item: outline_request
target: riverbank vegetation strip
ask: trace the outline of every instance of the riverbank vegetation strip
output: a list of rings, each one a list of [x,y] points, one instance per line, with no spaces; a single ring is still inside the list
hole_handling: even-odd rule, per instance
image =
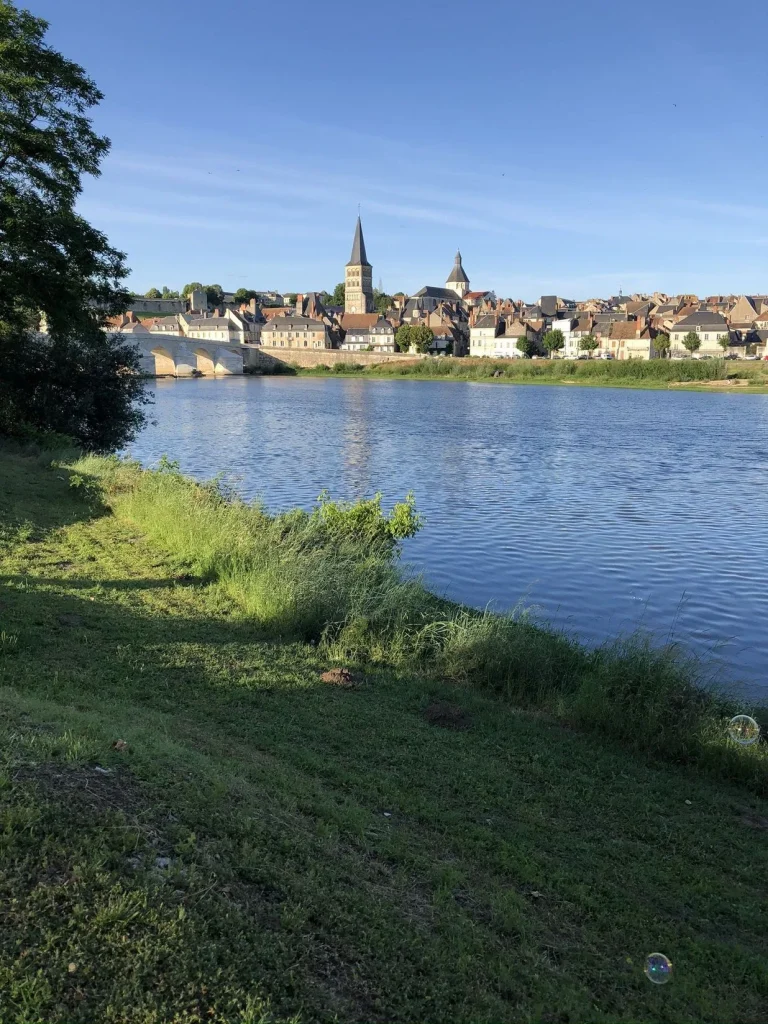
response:
[[[0,810],[0,1019],[11,1021],[400,1021],[549,1020],[760,1021],[768,998],[764,913],[768,872],[765,743],[742,749],[729,744],[723,726],[733,708],[696,690],[696,668],[679,653],[634,640],[593,652],[524,618],[484,615],[443,602],[397,568],[396,544],[421,524],[411,501],[386,514],[375,501],[348,507],[325,500],[315,512],[275,516],[185,479],[167,462],[155,473],[109,459],[58,460],[5,448],[0,454],[4,486],[0,500]],[[659,948],[676,963],[672,983],[653,987],[643,976],[644,957]],[[352,669],[339,686],[320,679],[334,663]]]
[[[529,383],[572,384],[637,387],[665,387],[685,385],[705,387],[716,385],[742,391],[768,387],[768,363],[757,361],[737,361],[723,359],[649,360],[544,360],[435,357],[394,362],[356,363],[352,352],[349,361],[327,365],[322,363],[313,368],[295,367],[293,371],[305,375],[350,375],[394,379],[401,378]]]

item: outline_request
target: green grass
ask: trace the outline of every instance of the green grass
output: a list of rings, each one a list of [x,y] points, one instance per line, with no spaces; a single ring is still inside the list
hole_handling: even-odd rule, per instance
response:
[[[768,806],[751,777],[738,784],[721,776],[723,764],[682,764],[621,745],[632,741],[588,721],[589,699],[582,689],[581,725],[559,722],[540,696],[516,700],[524,662],[496,688],[491,677],[510,661],[514,637],[553,679],[581,655],[572,642],[521,623],[518,634],[498,622],[431,605],[431,628],[410,633],[388,613],[361,624],[357,598],[341,600],[348,613],[318,637],[315,632],[333,602],[276,635],[274,621],[253,612],[238,585],[260,564],[243,538],[266,529],[272,545],[290,541],[292,561],[322,540],[322,527],[282,522],[282,541],[259,509],[241,524],[210,488],[187,493],[170,472],[161,483],[102,462],[100,476],[110,508],[101,505],[94,461],[75,468],[81,485],[70,487],[70,471],[44,468],[41,459],[0,450],[0,810],[0,1021],[26,1024],[315,1021],[664,1021],[764,1021],[768,994],[765,920]],[[358,689],[345,690],[319,682],[340,646],[367,652]],[[470,728],[452,731],[428,723],[423,710],[436,699],[459,706]],[[671,984],[655,987],[642,976],[644,957],[659,949],[675,962]],[[389,659],[370,645],[395,624],[401,648]],[[593,665],[593,686],[617,656],[606,651]],[[374,544],[371,572],[383,573],[390,564]],[[177,517],[199,505],[173,533],[166,512],[173,506]],[[328,567],[346,545],[324,543]],[[507,646],[501,661],[488,660],[498,641]],[[616,705],[630,701],[635,682],[629,680]],[[646,672],[658,670],[649,651]]]
[[[681,383],[707,388],[711,382],[737,378],[749,380],[749,386],[732,389],[738,391],[761,389],[768,385],[768,364],[761,362],[742,362],[718,359],[704,360],[562,360],[487,359],[442,357],[405,362],[384,362],[364,366],[352,363],[340,363],[331,368],[297,369],[300,375],[324,376],[329,375],[365,376],[388,379],[403,377],[422,379],[489,381],[496,383],[541,384],[575,384],[587,386],[662,388]]]

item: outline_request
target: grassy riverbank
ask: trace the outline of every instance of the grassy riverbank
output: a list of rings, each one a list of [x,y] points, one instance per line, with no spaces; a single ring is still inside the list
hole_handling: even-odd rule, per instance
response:
[[[315,368],[295,368],[300,375],[319,376],[360,376],[381,379],[405,378],[436,380],[486,381],[495,383],[544,384],[646,388],[684,387],[764,393],[768,387],[768,364],[761,362],[714,359],[708,360],[554,360],[439,358],[392,363],[358,364],[351,353],[350,361],[329,366],[321,365]]]
[[[182,479],[170,465],[157,474],[95,458],[50,470],[47,459],[0,450],[1,591],[0,596],[0,1021],[7,1022],[326,1021],[761,1021],[768,996],[764,910],[767,893],[768,762],[765,743],[742,749],[728,743],[723,726],[732,708],[699,695],[694,666],[637,641],[593,653],[532,623],[459,610],[398,575],[391,540],[414,525],[408,506],[385,519],[373,505],[272,518]],[[643,957],[658,948],[676,962],[673,982],[658,988],[642,977]],[[336,663],[355,669],[355,688],[323,684],[319,674]]]

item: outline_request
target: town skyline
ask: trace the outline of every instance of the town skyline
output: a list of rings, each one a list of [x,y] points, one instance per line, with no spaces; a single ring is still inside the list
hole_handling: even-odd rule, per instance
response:
[[[456,37],[456,25],[468,12],[450,1],[439,19],[417,5],[393,4],[387,22],[409,26],[388,50],[385,70],[369,63],[382,33],[374,12],[336,3],[320,9],[299,1],[291,20],[303,29],[265,36],[257,9],[238,0],[223,0],[216,14],[221,30],[255,42],[246,61],[232,61],[216,75],[201,74],[198,56],[207,15],[201,2],[134,3],[130,20],[117,5],[100,5],[96,18],[94,0],[71,0],[62,19],[60,0],[25,0],[33,11],[51,20],[50,39],[94,76],[105,95],[95,123],[114,143],[100,179],[86,181],[79,209],[127,255],[135,291],[202,278],[231,287],[298,289],[332,287],[348,246],[348,225],[360,205],[384,290],[413,291],[424,280],[438,280],[446,257],[460,248],[477,281],[501,294],[536,296],[550,292],[583,296],[640,292],[761,292],[768,282],[768,213],[761,170],[768,157],[768,136],[762,129],[765,72],[759,61],[746,61],[742,33],[724,31],[722,13],[713,3],[645,4],[641,20],[630,4],[607,13],[599,3],[574,9],[558,2],[520,9],[491,4],[481,30]],[[768,26],[768,10],[742,2],[754,39]],[[429,56],[456,53],[452,76],[431,74]],[[489,32],[499,41],[505,60],[487,60]],[[125,75],[125,62],[141,54],[142,74]],[[738,137],[746,146],[745,155],[729,160],[729,144]],[[362,62],[362,74],[350,85],[352,55]],[[319,58],[317,40],[327,42],[327,58]],[[288,39],[293,59],[283,59]]]

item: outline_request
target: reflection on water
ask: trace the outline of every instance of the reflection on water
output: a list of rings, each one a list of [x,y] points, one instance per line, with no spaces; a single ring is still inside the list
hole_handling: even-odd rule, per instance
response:
[[[245,497],[261,496],[270,509],[310,504],[325,487],[336,497],[351,498],[381,490],[390,502],[413,490],[428,527],[407,545],[406,557],[438,590],[477,606],[513,607],[523,600],[591,642],[642,626],[663,637],[672,632],[697,652],[713,653],[728,678],[761,687],[768,662],[768,591],[763,550],[768,514],[768,398],[758,396],[418,381],[246,377],[156,382],[153,420],[131,450],[147,463],[166,453],[191,474],[207,478],[224,471]]]

